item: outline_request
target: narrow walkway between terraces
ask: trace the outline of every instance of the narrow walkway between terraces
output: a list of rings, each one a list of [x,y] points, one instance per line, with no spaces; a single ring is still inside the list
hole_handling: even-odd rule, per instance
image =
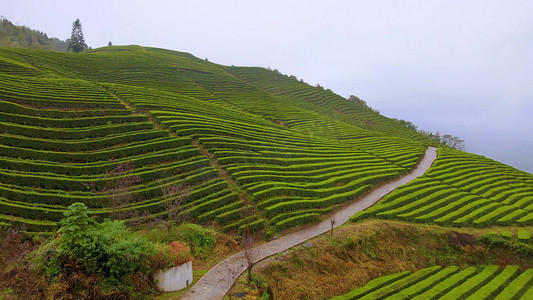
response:
[[[215,300],[222,299],[236,279],[247,267],[247,261],[244,255],[244,252],[240,252],[219,263],[206,273],[185,295],[182,299],[190,300],[194,299],[209,300]],[[426,151],[424,156],[415,169],[409,173],[396,180],[383,185],[374,190],[360,199],[340,210],[334,216],[335,222],[334,227],[340,226],[346,222],[356,213],[369,207],[401,185],[405,184],[424,174],[431,166],[437,156],[437,149],[433,147],[429,147]],[[329,219],[318,224],[287,235],[259,246],[252,249],[252,256],[256,262],[302,243],[307,240],[327,232],[332,228]]]

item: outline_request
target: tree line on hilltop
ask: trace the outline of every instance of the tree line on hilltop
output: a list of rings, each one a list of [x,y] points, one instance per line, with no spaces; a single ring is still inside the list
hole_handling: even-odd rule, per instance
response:
[[[0,47],[27,48],[67,52],[67,42],[53,37],[48,37],[47,34],[40,31],[31,29],[25,26],[14,25],[13,23],[2,16],[0,19]]]
[[[4,17],[0,16],[0,47],[25,48],[59,51],[64,52],[82,52],[91,48],[85,43],[81,22],[78,18],[73,22],[72,27],[71,37],[65,41],[53,37],[51,38],[47,36],[47,34],[40,31],[31,29],[25,26],[15,25]]]

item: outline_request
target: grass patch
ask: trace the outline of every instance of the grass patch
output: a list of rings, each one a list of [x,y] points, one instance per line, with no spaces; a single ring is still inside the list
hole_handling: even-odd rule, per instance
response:
[[[361,287],[374,278],[405,271],[415,272],[422,269],[437,265],[445,267],[458,265],[461,269],[469,267],[494,264],[503,267],[509,264],[518,265],[524,269],[533,267],[533,258],[516,252],[514,248],[506,244],[488,244],[479,238],[495,228],[481,229],[453,228],[406,223],[394,221],[367,220],[356,224],[349,224],[335,229],[333,237],[328,234],[312,239],[296,247],[258,263],[255,272],[266,279],[269,288],[276,299],[328,299],[337,295],[342,295],[356,288]],[[513,232],[519,229],[510,227]]]

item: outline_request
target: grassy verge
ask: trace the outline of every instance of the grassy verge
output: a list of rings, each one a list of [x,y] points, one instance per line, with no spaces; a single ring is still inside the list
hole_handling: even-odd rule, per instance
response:
[[[509,264],[517,265],[524,269],[533,267],[533,256],[517,252],[507,244],[483,242],[480,237],[499,228],[479,229],[453,228],[405,223],[393,221],[368,220],[357,224],[349,224],[335,229],[333,237],[327,234],[308,241],[299,246],[267,259],[257,265],[254,271],[256,275],[267,283],[269,293],[276,299],[324,299],[343,294],[357,287],[363,286],[369,281],[375,278],[404,271],[415,271],[435,265],[447,266],[454,265],[462,267],[496,264],[502,268]],[[233,291],[239,295],[259,295],[240,281]],[[505,230],[516,232],[519,228],[505,227]]]

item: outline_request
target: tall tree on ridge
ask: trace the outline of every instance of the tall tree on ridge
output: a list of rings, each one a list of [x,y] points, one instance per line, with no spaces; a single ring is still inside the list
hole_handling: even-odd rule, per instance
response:
[[[72,29],[71,38],[67,41],[68,43],[68,47],[69,51],[72,51],[78,53],[83,51],[88,48],[87,47],[87,46],[84,39],[81,23],[79,19],[77,19],[73,22]]]

